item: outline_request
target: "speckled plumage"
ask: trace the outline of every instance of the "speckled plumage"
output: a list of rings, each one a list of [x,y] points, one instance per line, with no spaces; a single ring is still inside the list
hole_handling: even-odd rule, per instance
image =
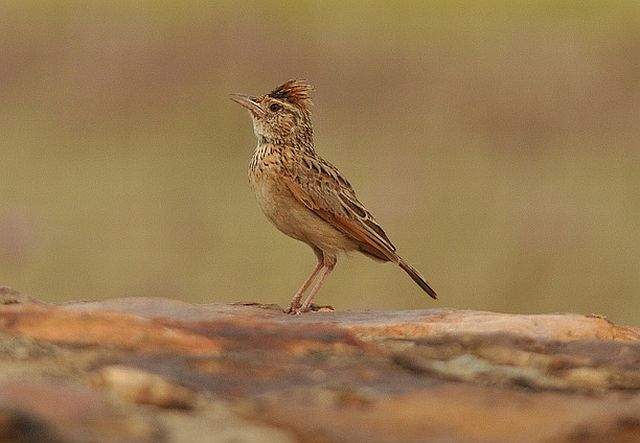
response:
[[[396,253],[396,249],[382,228],[359,200],[351,185],[332,164],[321,158],[315,151],[310,112],[312,101],[310,96],[311,86],[304,81],[290,80],[269,93],[259,97],[237,94],[232,95],[232,99],[250,111],[258,144],[249,166],[249,180],[262,210],[270,221],[282,232],[311,246],[318,260],[317,266],[293,298],[288,310],[291,314],[299,314],[310,309],[312,301],[325,279],[335,266],[338,254],[342,252],[359,251],[377,260],[394,262],[400,265],[424,291],[436,299],[436,294],[420,273]],[[301,298],[322,269],[323,273],[303,304]]]

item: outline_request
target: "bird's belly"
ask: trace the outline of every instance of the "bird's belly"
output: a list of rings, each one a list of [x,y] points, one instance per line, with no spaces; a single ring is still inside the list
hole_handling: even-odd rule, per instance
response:
[[[334,255],[341,251],[348,251],[357,249],[357,243],[321,218],[294,197],[286,185],[276,180],[257,179],[252,182],[259,206],[268,219],[282,232],[287,235],[320,249],[327,253]]]

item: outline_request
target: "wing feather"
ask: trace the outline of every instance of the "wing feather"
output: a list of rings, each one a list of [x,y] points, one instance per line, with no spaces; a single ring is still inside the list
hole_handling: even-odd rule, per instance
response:
[[[384,231],[371,214],[358,199],[351,185],[339,172],[333,165],[321,159],[306,155],[291,168],[285,182],[292,194],[306,206],[327,222],[361,244],[361,251],[378,259],[388,261],[397,261],[396,249]]]

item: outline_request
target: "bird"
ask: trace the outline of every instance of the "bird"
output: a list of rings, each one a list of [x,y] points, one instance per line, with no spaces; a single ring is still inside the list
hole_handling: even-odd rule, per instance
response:
[[[358,198],[351,184],[338,169],[319,155],[314,144],[311,116],[313,87],[305,80],[295,79],[284,82],[267,94],[259,96],[236,93],[229,95],[232,100],[248,110],[252,120],[257,146],[249,164],[248,177],[261,209],[266,216],[282,233],[310,245],[318,261],[312,272],[295,294],[286,312],[293,315],[299,315],[312,310],[314,298],[336,265],[339,254],[357,251],[377,261],[397,263],[433,300],[437,298],[436,292],[422,275],[409,263],[396,252],[396,248],[380,225]],[[303,297],[317,278],[321,274],[303,303]]]

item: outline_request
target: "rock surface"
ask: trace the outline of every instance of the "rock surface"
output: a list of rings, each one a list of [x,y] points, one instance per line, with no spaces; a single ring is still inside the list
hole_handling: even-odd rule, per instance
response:
[[[51,305],[0,287],[0,442],[339,442],[640,442],[640,329],[617,326],[602,317],[572,314],[516,315],[446,309],[388,312],[313,312],[296,318],[283,314],[278,306],[246,303],[195,305],[163,298],[133,298]]]

